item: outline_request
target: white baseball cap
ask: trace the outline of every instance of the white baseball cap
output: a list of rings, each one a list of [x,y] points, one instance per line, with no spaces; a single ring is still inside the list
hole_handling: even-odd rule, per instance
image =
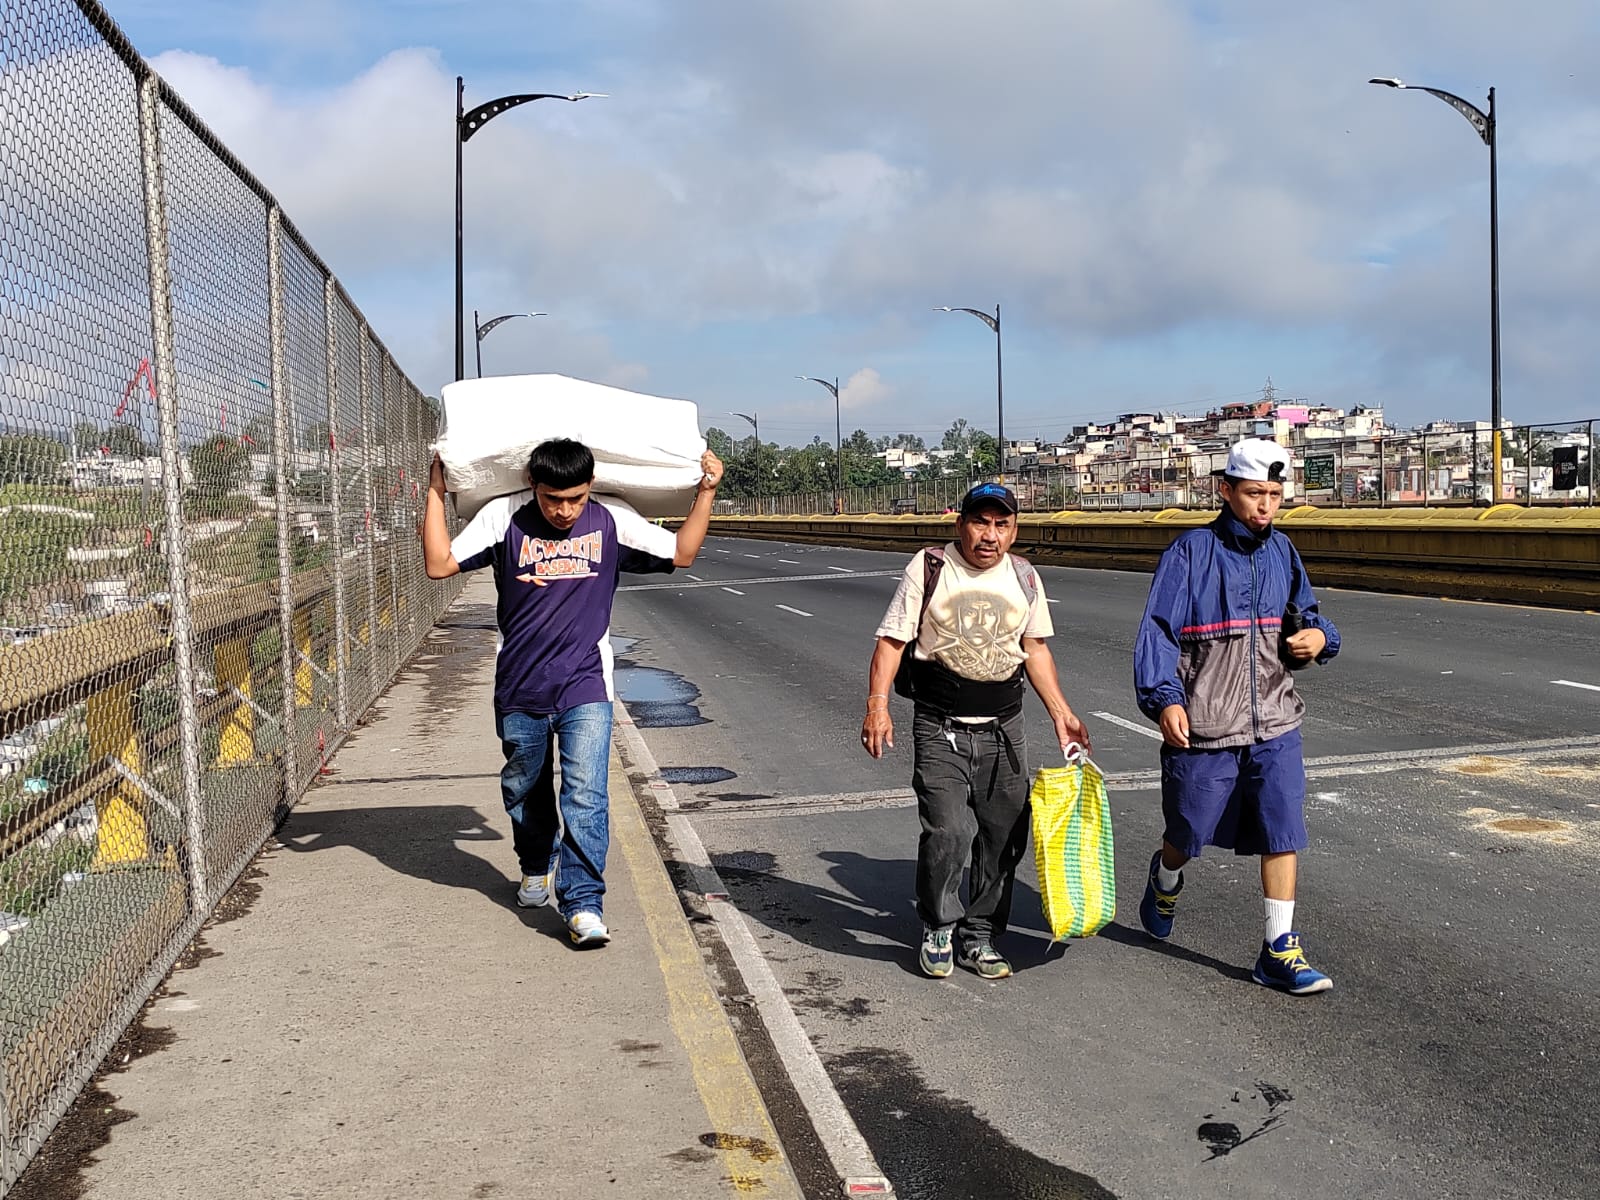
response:
[[[1242,480],[1288,483],[1292,477],[1290,456],[1284,448],[1271,440],[1254,438],[1240,441],[1231,448],[1226,465],[1221,474]]]

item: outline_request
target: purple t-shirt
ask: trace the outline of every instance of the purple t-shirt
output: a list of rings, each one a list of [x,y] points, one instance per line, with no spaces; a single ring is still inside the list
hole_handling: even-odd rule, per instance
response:
[[[501,639],[496,661],[495,704],[497,713],[554,714],[582,704],[611,700],[609,624],[619,572],[668,573],[674,569],[675,535],[621,506],[613,508],[591,498],[570,530],[560,531],[545,520],[532,491],[490,501],[452,543],[452,553],[463,572],[493,567],[498,596],[497,616]]]

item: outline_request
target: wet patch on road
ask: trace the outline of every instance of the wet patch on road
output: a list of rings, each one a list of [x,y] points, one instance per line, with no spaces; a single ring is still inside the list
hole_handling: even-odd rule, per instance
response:
[[[713,1150],[738,1150],[747,1153],[759,1163],[765,1163],[776,1159],[778,1155],[777,1149],[763,1139],[742,1135],[711,1132],[701,1135],[699,1140],[702,1145]]]
[[[701,786],[725,782],[737,778],[736,772],[718,767],[669,767],[661,769],[660,775],[667,783],[691,786]]]
[[[874,1001],[860,996],[842,1000],[838,994],[845,981],[839,976],[824,971],[810,970],[805,973],[805,982],[803,986],[783,988],[784,993],[790,1000],[792,1007],[853,1023],[875,1015]]]
[[[1234,1113],[1207,1113],[1197,1131],[1197,1139],[1211,1152],[1204,1162],[1209,1162],[1224,1157],[1246,1144],[1274,1130],[1287,1115],[1287,1106],[1293,1102],[1293,1096],[1287,1090],[1264,1081],[1257,1081],[1256,1091],[1247,1098],[1235,1091],[1230,1102],[1236,1105],[1243,1104],[1245,1100],[1258,1101],[1266,1107],[1266,1115],[1251,1133],[1245,1135],[1236,1121],[1217,1120],[1218,1116],[1230,1116]]]
[[[828,1059],[828,1071],[869,1144],[881,1169],[893,1182],[900,1200],[936,1200],[956,1196],[1002,1196],[1018,1200],[1115,1200],[1114,1194],[1088,1175],[1054,1163],[1020,1147],[976,1113],[969,1103],[928,1087],[908,1055],[893,1049],[866,1046]]]
[[[747,876],[753,873],[768,873],[777,869],[778,861],[775,855],[764,851],[748,850],[711,854],[712,863],[718,873],[724,875]]]
[[[624,703],[636,726],[642,729],[657,728],[686,728],[709,723],[696,706],[701,694],[696,686],[677,674],[660,668],[642,666],[618,655],[614,670],[614,686],[617,697]]]

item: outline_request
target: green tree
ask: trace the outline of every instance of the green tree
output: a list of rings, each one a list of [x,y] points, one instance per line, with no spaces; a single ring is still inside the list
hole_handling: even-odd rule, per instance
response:
[[[729,433],[717,427],[711,427],[706,430],[705,435],[708,448],[727,464],[734,454],[734,446],[733,439]]]
[[[0,484],[17,483],[41,485],[59,482],[61,469],[67,458],[67,449],[61,442],[50,436],[32,434],[0,435]]]
[[[104,434],[99,444],[104,446],[114,455],[125,458],[142,459],[151,456],[154,451],[142,438],[136,426],[126,422],[120,422],[112,425]]]
[[[918,453],[926,453],[926,445],[923,438],[914,434],[902,432],[889,437],[881,438],[878,444],[878,450],[886,449],[901,448]]]
[[[192,487],[198,495],[210,498],[219,498],[239,491],[249,476],[250,466],[250,450],[239,442],[222,434],[218,434],[190,448],[189,457]]]

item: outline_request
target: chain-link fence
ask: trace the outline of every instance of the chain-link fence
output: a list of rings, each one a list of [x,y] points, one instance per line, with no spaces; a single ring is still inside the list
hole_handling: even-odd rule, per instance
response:
[[[404,377],[339,286],[264,189],[139,58],[102,10],[86,0],[12,0],[0,12],[0,661],[0,1194],[4,1194],[212,907],[455,593],[424,579],[413,539],[437,408]]]
[[[1495,503],[1495,440],[1486,422],[1459,426],[1440,423],[1424,431],[1341,438],[1309,438],[1289,443],[1293,467],[1292,502],[1327,507],[1467,506]],[[1203,451],[1188,445],[1155,455],[1079,455],[1071,462],[1024,462],[1005,476],[1025,512],[1112,511],[1220,507],[1215,471],[1226,461],[1226,447]],[[1499,502],[1544,506],[1593,505],[1600,501],[1591,478],[1599,420],[1592,419],[1505,427],[1500,434]],[[939,513],[954,509],[970,486],[997,478],[938,473],[929,467],[899,483],[822,492],[720,497],[717,512],[727,515],[770,515]]]

